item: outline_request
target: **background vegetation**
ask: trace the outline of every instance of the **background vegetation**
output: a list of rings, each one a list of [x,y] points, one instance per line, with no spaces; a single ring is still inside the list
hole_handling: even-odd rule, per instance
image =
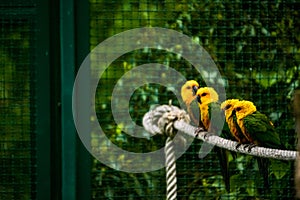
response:
[[[290,1],[188,1],[167,0],[163,1],[134,1],[126,0],[119,2],[91,1],[91,49],[108,37],[126,30],[146,26],[171,28],[191,37],[208,51],[216,63],[224,79],[227,97],[232,97],[246,99],[253,101],[261,112],[265,113],[273,120],[277,130],[287,147],[291,149],[295,149],[295,136],[293,116],[291,106],[291,99],[294,89],[299,86],[299,12],[296,8],[297,3]],[[265,191],[262,186],[262,178],[259,173],[255,160],[252,156],[239,155],[238,159],[230,163],[232,173],[231,180],[231,193],[226,193],[215,155],[212,153],[203,160],[198,159],[197,155],[201,142],[195,141],[188,150],[177,162],[179,199],[277,199],[290,198],[294,196],[293,179],[293,164],[289,163],[283,168],[281,164],[273,164],[270,169],[271,191]],[[106,134],[115,144],[124,149],[135,152],[148,152],[162,147],[165,138],[155,136],[148,139],[137,139],[126,134],[120,129],[127,124],[115,125],[110,110],[111,92],[117,81],[123,74],[136,66],[146,63],[156,62],[168,65],[180,72],[188,79],[196,79],[204,85],[201,75],[197,74],[191,65],[179,56],[165,51],[154,49],[144,49],[132,52],[122,56],[109,67],[99,84],[97,95],[98,117],[100,124],[106,128]],[[98,199],[104,198],[115,199],[119,198],[132,199],[165,199],[165,175],[164,169],[142,174],[127,174],[110,169],[94,160],[93,171],[93,190],[93,198]],[[170,98],[176,106],[180,104],[171,90],[180,90],[181,82],[179,84],[166,87],[154,84],[146,85],[136,90],[130,101],[130,115],[140,126],[143,115],[155,104],[167,104]],[[96,133],[93,137],[95,142],[95,148],[102,142],[96,138]],[[223,82],[215,82],[216,86]]]
[[[0,188],[0,199],[29,199],[31,190],[31,186],[30,182],[32,177],[31,164],[35,156],[32,154],[34,134],[31,134],[31,117],[30,112],[31,106],[30,101],[32,100],[30,96],[31,87],[30,78],[30,66],[32,65],[29,51],[32,47],[30,44],[31,39],[30,27],[32,23],[29,19],[25,20],[15,19],[7,19],[3,18],[0,23],[2,27],[7,27],[0,32],[0,115],[1,119],[0,126],[0,171],[1,175]]]

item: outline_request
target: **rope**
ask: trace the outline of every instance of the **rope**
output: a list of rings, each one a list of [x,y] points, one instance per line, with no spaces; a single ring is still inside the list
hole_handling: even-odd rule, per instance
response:
[[[239,143],[229,140],[220,137],[213,134],[206,134],[209,132],[203,131],[199,132],[196,136],[195,132],[197,128],[188,124],[188,117],[185,117],[186,114],[184,110],[180,110],[178,107],[170,105],[161,105],[163,106],[158,106],[152,110],[146,113],[143,119],[143,125],[146,130],[153,135],[158,134],[164,134],[165,128],[172,131],[177,130],[188,135],[196,138],[213,145],[233,151],[260,157],[270,158],[282,160],[295,160],[297,156],[297,151],[274,149],[266,148],[257,146],[252,148],[251,151],[248,151],[248,145],[241,144],[237,149],[236,147]]]
[[[143,118],[143,125],[146,130],[150,133],[154,135],[159,134],[168,136],[165,147],[166,181],[167,184],[166,191],[167,200],[175,200],[177,197],[177,189],[176,166],[176,161],[173,138],[175,135],[176,129],[188,135],[196,138],[213,145],[233,151],[260,157],[271,158],[283,160],[295,160],[297,156],[297,151],[282,150],[278,149],[273,149],[261,147],[256,146],[251,148],[251,152],[246,148],[249,146],[243,144],[236,148],[239,143],[229,140],[220,137],[211,133],[204,131],[200,131],[198,128],[197,134],[195,134],[197,127],[192,126],[189,124],[190,120],[188,114],[184,111],[175,106],[171,105],[163,105],[157,106],[154,109],[147,112]]]
[[[165,153],[166,161],[165,159],[166,165],[166,183],[167,185],[166,190],[167,200],[175,200],[177,197],[177,186],[176,167],[176,161],[175,157],[174,144],[171,138],[172,137],[168,137],[166,143],[165,149]]]
[[[173,137],[174,132],[174,128],[173,123],[178,120],[182,120],[186,122],[187,123],[191,122],[190,121],[189,115],[183,110],[182,110],[175,106],[171,105],[160,105],[162,106],[157,106],[145,114],[143,118],[143,125],[146,130],[147,131],[151,134],[153,135],[160,134],[162,135],[166,133]]]
[[[168,137],[166,141],[165,150],[165,154],[166,176],[166,192],[167,200],[175,200],[177,197],[177,188],[176,165],[176,160],[173,139],[177,130],[174,127],[174,123],[178,120],[188,123],[191,121],[187,113],[183,110],[182,110],[175,106],[169,105],[162,105],[164,106],[159,106],[154,109],[146,114],[143,119],[143,124],[146,130],[152,134],[164,134]]]

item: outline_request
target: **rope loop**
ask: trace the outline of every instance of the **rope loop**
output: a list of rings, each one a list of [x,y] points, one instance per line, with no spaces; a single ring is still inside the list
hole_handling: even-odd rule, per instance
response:
[[[174,138],[176,132],[174,126],[174,122],[178,120],[179,121],[183,120],[186,124],[190,122],[190,118],[188,114],[183,110],[178,108],[178,107],[171,105],[160,105],[162,106],[157,106],[152,110],[147,113],[146,114],[143,119],[143,125],[146,130],[150,133],[154,135],[157,134],[164,134],[168,137]]]

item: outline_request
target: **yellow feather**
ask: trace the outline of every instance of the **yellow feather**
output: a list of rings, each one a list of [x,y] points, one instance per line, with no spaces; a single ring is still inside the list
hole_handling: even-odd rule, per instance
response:
[[[253,139],[251,138],[246,129],[243,122],[243,119],[247,116],[257,111],[256,106],[250,101],[242,100],[244,101],[239,101],[239,102],[235,104],[234,108],[236,112],[237,122],[243,133],[243,134],[250,143],[254,143]]]
[[[199,88],[197,92],[197,96],[199,96],[201,100],[201,104],[208,104],[212,102],[217,102],[219,99],[219,97],[217,93],[213,88],[209,87],[201,87],[203,88]]]
[[[208,130],[210,123],[209,108],[209,104],[213,102],[217,102],[219,99],[217,92],[212,88],[210,87],[201,87],[203,88],[199,88],[197,92],[197,96],[200,98],[199,109],[200,107],[201,116],[201,120],[203,124],[205,129]]]
[[[195,80],[188,80],[181,88],[181,95],[182,99],[186,106],[190,117],[194,123],[198,125],[199,121],[199,119],[196,119],[196,118],[191,110],[191,103],[195,100],[197,96],[195,94],[194,96],[193,88],[195,85],[198,89],[199,85]]]
[[[257,111],[256,107],[251,101],[241,100],[243,101],[239,101],[234,107],[234,108],[236,111],[237,120],[238,119],[242,119],[247,116],[255,112],[256,111]]]
[[[199,87],[199,84],[194,80],[190,80],[186,82],[181,88],[181,96],[186,105],[190,105],[192,101],[196,98],[196,95],[193,94],[193,90],[192,87],[195,86]]]
[[[208,129],[210,125],[210,121],[208,109],[208,104],[200,104],[201,118],[201,120],[203,124],[205,129],[208,130]]]
[[[229,99],[225,101],[221,104],[221,109],[224,111],[225,115],[225,119],[227,123],[231,133],[235,139],[239,142],[242,142],[240,136],[240,134],[237,128],[233,118],[232,113],[234,109],[234,105],[235,105],[240,101],[237,99]]]

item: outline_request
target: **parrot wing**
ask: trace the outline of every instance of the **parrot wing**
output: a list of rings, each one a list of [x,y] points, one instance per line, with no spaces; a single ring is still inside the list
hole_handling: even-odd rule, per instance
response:
[[[252,114],[247,116],[243,119],[244,125],[247,132],[254,141],[260,146],[272,148],[286,149],[285,148],[280,141],[279,135],[277,134],[275,129],[266,115],[263,114],[258,112],[256,112]]]
[[[219,104],[215,102],[208,104],[208,116],[204,116],[206,117],[211,120],[207,120],[210,121],[210,127],[208,131],[209,132],[215,133],[216,135],[220,136],[222,132],[222,127],[220,124],[220,123],[224,123],[225,120],[223,116],[223,122],[222,119],[220,104]],[[199,158],[204,158],[213,148],[215,146],[204,142],[201,147],[199,153]],[[214,118],[211,118],[211,116],[214,116]]]
[[[187,107],[187,111],[194,125],[198,126],[202,124],[202,123],[200,119],[200,110],[198,106],[198,103],[195,101],[194,101]]]
[[[208,105],[208,117],[210,120],[210,124],[212,131],[213,132],[219,135],[221,134],[221,132],[220,132],[223,128],[224,120],[225,122],[225,117],[222,113],[219,103],[214,102],[209,104]],[[229,130],[228,124],[225,128],[226,128]],[[219,132],[220,134],[218,134]],[[213,117],[215,118],[212,118]]]
[[[237,136],[239,139],[241,143],[247,142],[245,141],[247,140],[243,134],[243,133],[239,125],[238,126],[237,118],[235,113],[233,113],[233,117],[232,115],[233,119],[234,125],[237,131]]]
[[[212,103],[210,104],[209,105],[209,116],[211,120],[211,126],[212,132],[216,133],[216,134],[221,136],[223,138],[231,140],[235,140],[230,131],[230,130],[229,126],[225,120],[224,114],[222,112],[219,103]],[[214,114],[214,118],[213,119],[211,118],[212,114]]]
[[[210,128],[209,132],[211,132],[215,133],[215,134],[227,139],[232,139],[232,135],[230,134],[230,130],[227,123],[225,122],[225,118],[222,114],[221,110],[220,105],[219,103],[213,102],[208,105],[208,115],[210,116],[206,116],[210,119]],[[207,143],[203,143],[199,152],[199,156],[200,158],[204,158],[213,148],[217,155],[220,165],[221,173],[224,180],[226,190],[230,193],[230,179],[229,166],[228,155],[229,151],[225,149],[217,147],[214,148],[214,147],[215,146]],[[236,158],[236,154],[235,152],[231,152],[233,158]],[[211,117],[214,116],[214,118]]]

